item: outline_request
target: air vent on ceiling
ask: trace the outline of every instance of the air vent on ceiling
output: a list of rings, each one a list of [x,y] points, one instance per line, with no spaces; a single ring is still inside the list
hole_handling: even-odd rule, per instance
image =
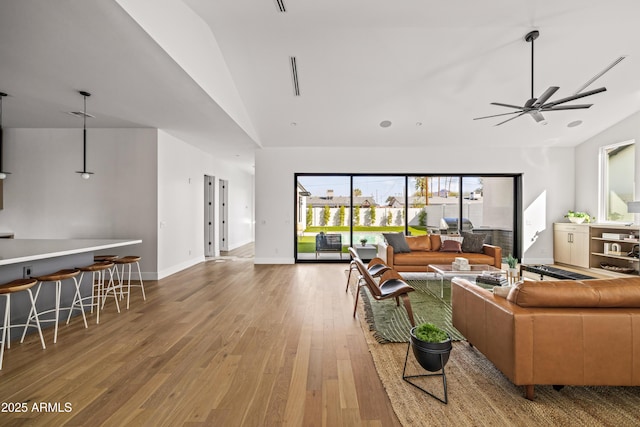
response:
[[[95,118],[95,116],[84,112],[72,111],[66,113],[79,118],[87,117],[85,118]]]
[[[286,8],[284,4],[284,0],[275,0],[276,2],[276,4],[280,12],[282,13],[286,12]]]
[[[296,96],[300,96],[300,91],[298,75],[297,68],[297,64],[296,57],[292,56],[291,58],[290,56],[290,62],[292,77],[293,82],[294,94]]]

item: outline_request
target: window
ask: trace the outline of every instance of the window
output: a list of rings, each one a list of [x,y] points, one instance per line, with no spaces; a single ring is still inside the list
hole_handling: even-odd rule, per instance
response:
[[[627,211],[627,202],[634,200],[635,154],[635,141],[624,142],[602,147],[600,153],[600,192],[599,217],[606,221],[623,222],[633,222],[634,219],[633,214]]]
[[[383,174],[301,174],[295,174],[295,199],[296,230],[294,247],[296,261],[349,261],[347,246],[364,245],[375,255],[375,247],[382,239],[383,232],[402,232],[407,235],[422,235],[426,233],[454,234],[463,231],[486,234],[486,243],[502,246],[504,254],[512,253],[519,257],[521,245],[519,225],[521,213],[519,208],[521,175],[440,175],[418,174],[411,175]],[[318,242],[326,239],[335,240],[340,247],[318,248]]]

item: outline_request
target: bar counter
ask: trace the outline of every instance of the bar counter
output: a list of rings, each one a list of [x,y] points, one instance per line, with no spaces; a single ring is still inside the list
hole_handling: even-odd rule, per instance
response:
[[[0,266],[20,263],[63,256],[89,252],[141,243],[141,240],[99,239],[0,239]]]
[[[94,252],[102,250],[139,244],[143,242],[138,239],[0,239],[0,284],[9,282],[15,279],[50,274],[62,269],[76,268],[91,265],[93,261]],[[27,292],[21,292],[11,297],[11,324],[23,324],[30,310],[30,305]],[[55,286],[46,283],[41,289],[37,304],[39,311],[55,307]],[[73,284],[63,283],[61,298],[61,307],[68,307],[72,302],[75,290]],[[83,296],[91,295],[91,274],[85,276],[81,286],[81,292]],[[11,335],[14,340],[22,331],[12,330]],[[4,316],[4,304],[0,304],[0,314]],[[67,310],[61,313],[66,317]],[[31,327],[30,332],[36,330]],[[45,340],[49,341],[45,335]]]

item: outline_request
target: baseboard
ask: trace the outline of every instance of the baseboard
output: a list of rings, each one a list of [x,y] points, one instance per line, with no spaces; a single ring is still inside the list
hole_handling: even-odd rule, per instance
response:
[[[554,262],[553,258],[526,258],[522,260],[523,265],[524,264],[537,265],[545,265],[554,264]]]
[[[154,280],[159,280],[186,269],[198,264],[204,262],[205,260],[204,256],[203,256],[188,260],[184,262],[177,264],[158,272],[157,277],[158,278]],[[146,274],[146,273],[142,275],[144,279]]]
[[[254,260],[254,264],[294,264],[294,260],[291,258],[255,258]]]

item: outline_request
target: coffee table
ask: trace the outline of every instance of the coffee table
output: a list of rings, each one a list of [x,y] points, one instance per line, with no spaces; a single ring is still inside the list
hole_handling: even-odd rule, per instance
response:
[[[482,274],[484,272],[501,273],[505,273],[504,271],[493,266],[485,264],[470,264],[470,270],[457,270],[453,268],[452,264],[428,264],[428,270],[433,271],[436,278],[440,277],[440,298],[444,298],[444,288],[443,283],[445,278],[450,279],[454,277],[462,277],[471,278],[475,284],[475,277]],[[429,287],[429,280],[427,280],[427,289],[430,290]]]

